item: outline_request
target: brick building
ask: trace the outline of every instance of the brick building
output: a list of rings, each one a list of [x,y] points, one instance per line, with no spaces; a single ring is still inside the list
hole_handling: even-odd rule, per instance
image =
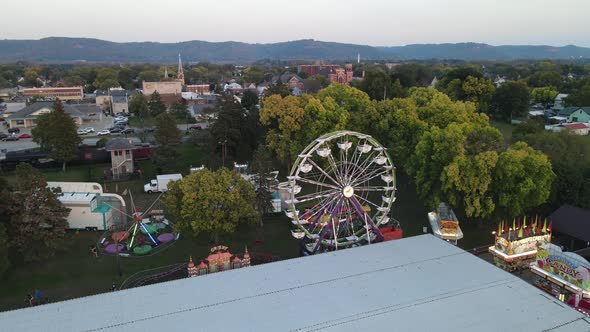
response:
[[[353,80],[353,75],[352,64],[346,64],[344,68],[338,65],[302,65],[298,66],[298,73],[306,73],[310,77],[317,75],[322,75],[328,78],[331,82],[335,83],[348,84]]]
[[[25,88],[22,92],[25,97],[31,97],[36,96],[53,99],[59,98],[61,100],[82,100],[84,96],[83,89],[80,85],[77,87],[59,87],[37,88]]]

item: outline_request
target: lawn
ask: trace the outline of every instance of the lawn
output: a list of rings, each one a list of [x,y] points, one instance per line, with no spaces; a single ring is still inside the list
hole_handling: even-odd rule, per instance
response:
[[[100,232],[72,232],[67,233],[67,249],[59,253],[52,259],[38,263],[33,263],[12,269],[10,273],[0,284],[0,311],[22,307],[27,294],[39,288],[50,301],[56,301],[91,295],[109,291],[113,281],[118,285],[124,280],[136,272],[177,263],[187,262],[190,255],[196,260],[205,258],[214,244],[207,236],[203,235],[197,237],[183,236],[176,244],[155,256],[139,258],[121,258],[123,276],[119,278],[117,274],[116,258],[110,256],[92,257],[89,251],[89,246],[95,243],[101,236]],[[297,257],[298,244],[290,235],[290,224],[285,216],[271,216],[266,219],[264,227],[260,228],[256,226],[242,227],[233,234],[221,237],[220,244],[226,245],[232,253],[242,254],[246,245],[251,253],[259,252],[277,255],[282,259]],[[260,241],[257,247],[255,240]]]
[[[101,232],[72,231],[67,233],[66,248],[51,259],[13,268],[0,285],[0,311],[23,307],[26,295],[38,288],[52,301],[62,300],[109,291],[113,281],[119,284],[131,275],[139,271],[188,261],[188,257],[192,255],[195,260],[204,258],[213,244],[208,236],[202,235],[195,237],[188,235],[184,236],[170,248],[154,256],[142,258],[121,258],[123,274],[119,279],[114,257],[104,256],[96,258],[92,257],[89,251],[89,246],[95,244],[102,234]],[[265,226],[261,228],[254,225],[241,227],[233,234],[220,237],[220,244],[228,246],[231,252],[242,254],[246,245],[252,253],[258,252],[278,255],[281,259],[296,257],[298,250],[298,243],[291,237],[289,220],[283,215],[273,215],[265,218]],[[155,168],[151,159],[137,162],[142,171],[142,177],[128,181],[108,182],[103,181],[104,169],[109,168],[111,164],[100,164],[68,166],[66,173],[58,169],[43,169],[42,173],[48,181],[93,181],[101,183],[105,191],[121,193],[127,188],[132,194],[135,205],[144,209],[158,198],[158,194],[148,194],[143,192],[143,185],[156,175]],[[186,176],[189,172],[189,167],[202,164],[201,155],[194,145],[184,143],[179,150],[181,156],[178,162],[178,170]],[[13,184],[16,180],[14,172],[2,174]],[[126,194],[125,199],[130,207],[130,196]]]
[[[490,124],[501,132],[504,138],[505,142],[509,142],[512,138],[512,134],[515,128],[515,126],[511,124],[505,122],[493,120],[490,120]]]

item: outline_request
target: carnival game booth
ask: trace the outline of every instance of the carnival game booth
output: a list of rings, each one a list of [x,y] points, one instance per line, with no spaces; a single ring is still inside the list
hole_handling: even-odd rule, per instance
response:
[[[440,238],[451,242],[456,245],[458,240],[463,239],[463,234],[461,229],[459,226],[459,222],[453,210],[445,203],[441,203],[436,210],[428,213],[428,218],[434,235]]]
[[[559,246],[550,243],[542,246],[538,249],[535,257],[535,261],[530,264],[530,270],[534,273],[533,284],[562,301],[582,312],[589,315],[590,311],[590,263],[580,255],[572,252],[563,252]]]
[[[543,223],[540,217],[531,218],[529,224],[527,224],[527,218],[523,217],[522,219],[514,220],[511,228],[505,220],[498,225],[498,230],[492,233],[495,235],[495,245],[488,248],[494,259],[494,263],[498,266],[508,271],[514,271],[519,269],[528,268],[528,264],[536,257],[538,247],[551,243],[551,224],[547,225],[547,219]]]

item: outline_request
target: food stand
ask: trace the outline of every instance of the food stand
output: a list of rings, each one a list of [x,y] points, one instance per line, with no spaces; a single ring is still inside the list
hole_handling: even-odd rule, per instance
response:
[[[590,263],[580,255],[570,252],[563,252],[559,246],[550,243],[540,247],[537,252],[535,259],[529,266],[530,270],[534,273],[533,284],[538,287],[553,295],[560,300],[567,303],[578,310],[588,315],[590,311]]]
[[[509,227],[508,222],[501,222],[498,226],[498,230],[494,232],[495,238],[494,246],[489,247],[488,250],[492,255],[496,265],[508,271],[514,271],[519,269],[528,268],[529,263],[533,261],[537,253],[537,247],[551,243],[551,225],[547,226],[547,221],[544,222],[542,227],[540,218],[531,218],[530,224],[527,226],[526,217],[523,217],[521,222],[520,218],[517,223],[515,218],[511,227]]]

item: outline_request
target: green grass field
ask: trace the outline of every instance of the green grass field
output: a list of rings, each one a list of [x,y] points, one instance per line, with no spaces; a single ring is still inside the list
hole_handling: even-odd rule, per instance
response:
[[[490,123],[493,127],[497,128],[502,134],[504,138],[505,142],[509,142],[512,137],[512,133],[516,127],[513,125],[505,122],[493,120],[491,120]]]

